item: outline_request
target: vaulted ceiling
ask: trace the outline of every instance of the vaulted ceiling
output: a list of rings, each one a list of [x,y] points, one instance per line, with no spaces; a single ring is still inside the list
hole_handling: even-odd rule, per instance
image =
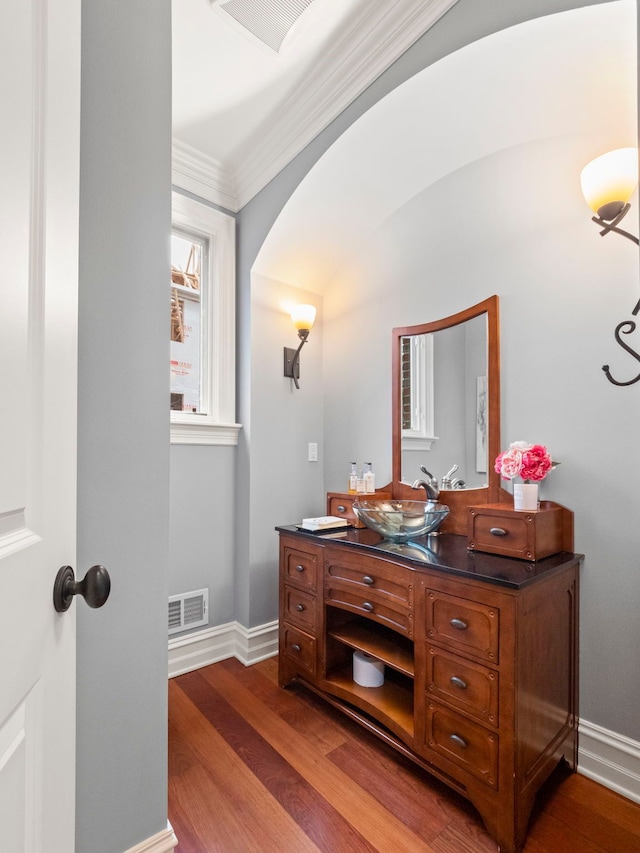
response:
[[[283,0],[276,4],[262,0],[173,0],[173,102],[174,180],[188,191],[190,180],[207,186],[210,200],[237,211],[273,178],[308,143],[458,0],[313,0]],[[285,17],[275,21],[277,7]]]

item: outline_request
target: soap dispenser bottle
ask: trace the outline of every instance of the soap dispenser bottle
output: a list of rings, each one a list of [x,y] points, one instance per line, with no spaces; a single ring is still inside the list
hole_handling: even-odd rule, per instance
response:
[[[372,462],[367,462],[365,468],[364,478],[365,484],[365,493],[369,494],[373,494],[375,491],[375,477],[372,468]]]
[[[356,462],[351,462],[351,471],[349,475],[348,486],[348,492],[352,494],[357,493],[357,466]]]

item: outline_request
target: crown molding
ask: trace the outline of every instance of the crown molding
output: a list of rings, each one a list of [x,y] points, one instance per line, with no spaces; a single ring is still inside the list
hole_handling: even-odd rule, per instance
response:
[[[237,212],[239,208],[232,175],[220,162],[174,137],[172,141],[172,183],[174,187],[184,190],[232,212]]]
[[[260,127],[252,137],[239,148],[230,165],[234,179],[239,209],[247,203],[335,118],[444,14],[457,0],[397,0],[393,3],[365,4],[360,13],[340,35],[332,49],[326,53],[316,69],[312,80],[289,98],[280,116],[271,116],[267,127]]]
[[[227,166],[177,139],[173,139],[172,178],[174,185],[234,212],[238,211],[262,189],[304,148],[443,15],[455,4],[458,0],[396,0],[392,5],[386,2],[365,4],[359,13],[343,31],[314,71],[313,79],[289,98],[279,114],[270,116],[268,125],[258,127],[247,141],[242,145]]]

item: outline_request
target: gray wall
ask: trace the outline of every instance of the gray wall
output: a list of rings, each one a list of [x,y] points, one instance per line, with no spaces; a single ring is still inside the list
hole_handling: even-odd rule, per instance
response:
[[[102,610],[90,611],[82,601],[76,602],[78,621],[77,664],[77,853],[118,853],[166,828],[167,770],[166,729],[168,506],[169,479],[168,356],[166,278],[169,265],[171,96],[170,0],[101,1],[85,0],[82,5],[82,80],[79,371],[78,574],[96,562],[108,566],[112,580],[112,595]]]
[[[294,523],[304,517],[324,514],[323,450],[324,446],[322,359],[323,345],[322,298],[290,286],[256,277],[253,284],[252,305],[253,333],[251,347],[252,381],[250,424],[251,474],[249,517],[241,516],[243,534],[249,541],[250,580],[240,590],[243,613],[247,613],[250,627],[278,618],[273,606],[278,590],[277,556],[274,566],[274,542],[277,550],[276,524]],[[318,309],[316,323],[301,353],[300,389],[295,389],[292,380],[283,376],[283,347],[297,347],[299,339],[284,306],[290,302],[313,303]],[[319,444],[319,462],[308,461],[308,442]],[[245,497],[244,483],[238,482],[238,498]]]
[[[234,544],[233,537],[236,482],[235,477],[235,448],[223,446],[172,445],[170,453],[169,589],[169,595],[204,589],[209,589],[209,622],[211,626],[224,624],[235,619],[234,598]]]

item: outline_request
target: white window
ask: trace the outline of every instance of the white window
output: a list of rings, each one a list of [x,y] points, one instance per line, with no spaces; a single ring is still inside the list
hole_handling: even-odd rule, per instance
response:
[[[172,198],[171,277],[171,363],[170,368],[171,442],[183,444],[236,444],[240,425],[235,423],[235,224],[233,218],[204,204],[174,192]]]
[[[420,450],[428,450],[437,438],[434,434],[434,343],[433,334],[403,336],[401,340],[401,372],[402,424],[402,444],[405,449]]]

